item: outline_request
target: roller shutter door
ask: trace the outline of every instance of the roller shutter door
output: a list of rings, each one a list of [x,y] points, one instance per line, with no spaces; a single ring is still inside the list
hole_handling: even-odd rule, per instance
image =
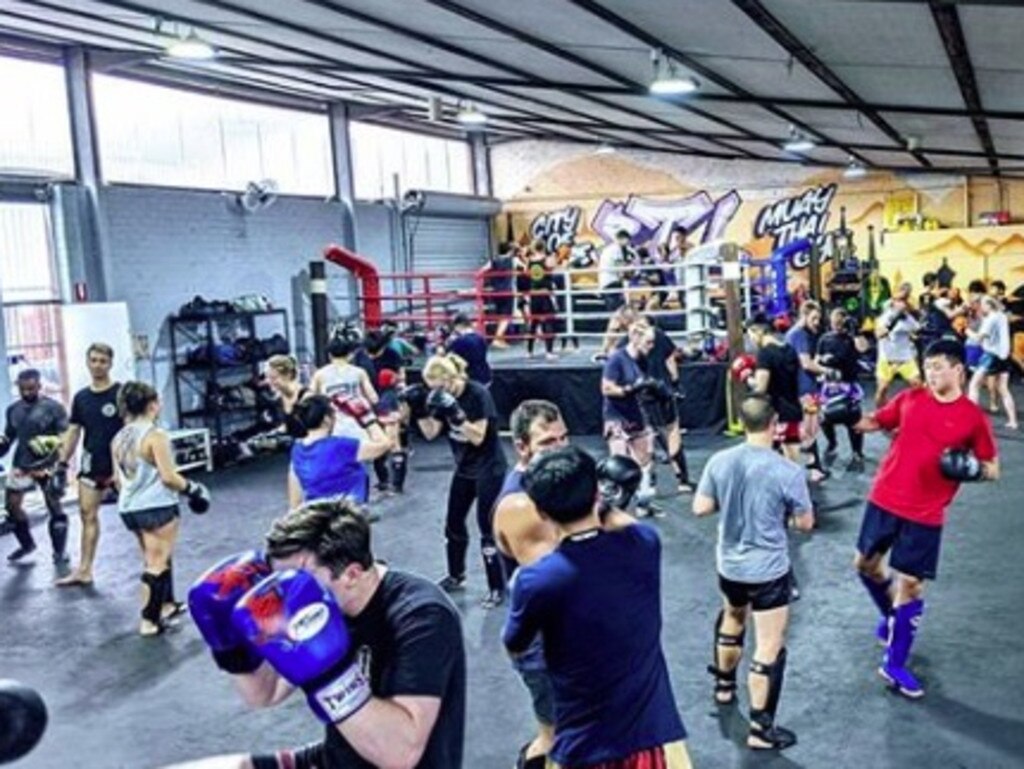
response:
[[[471,273],[477,271],[490,256],[489,221],[485,218],[461,218],[424,216],[418,219],[411,217],[406,222],[412,245],[412,271],[419,273]],[[473,286],[471,279],[464,274],[451,279],[432,282],[432,290],[471,290]]]

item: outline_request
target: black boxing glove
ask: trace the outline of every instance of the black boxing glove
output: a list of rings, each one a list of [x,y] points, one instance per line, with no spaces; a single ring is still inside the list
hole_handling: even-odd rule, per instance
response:
[[[442,389],[436,389],[431,392],[427,399],[426,407],[431,417],[445,422],[454,427],[460,426],[468,419],[454,395]]]
[[[971,451],[964,449],[948,449],[943,452],[940,462],[940,469],[943,476],[950,480],[961,482],[973,482],[983,480],[983,471],[982,464]]]
[[[417,419],[422,418],[428,415],[426,404],[428,398],[430,394],[430,390],[423,384],[415,384],[404,388],[398,392],[398,399],[408,405],[412,416]]]
[[[614,509],[626,510],[639,486],[642,476],[642,471],[638,463],[631,458],[619,455],[611,455],[601,460],[597,466],[599,514],[603,516]]]
[[[211,497],[209,489],[203,484],[193,481],[189,481],[184,493],[187,498],[187,504],[192,512],[198,514],[202,514],[208,511],[211,504]]]
[[[12,443],[11,439],[4,434],[0,435],[0,458],[7,454],[11,447]]]

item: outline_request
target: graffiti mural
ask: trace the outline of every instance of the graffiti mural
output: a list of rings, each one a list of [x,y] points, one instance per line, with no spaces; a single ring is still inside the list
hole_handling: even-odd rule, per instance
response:
[[[531,240],[543,240],[548,253],[557,251],[562,245],[572,245],[576,237],[581,219],[582,211],[579,206],[570,205],[556,211],[542,213],[534,218],[530,225],[530,234]]]
[[[755,239],[767,236],[773,237],[773,252],[798,240],[820,241],[825,232],[830,213],[830,207],[837,190],[837,185],[832,183],[811,188],[798,195],[780,200],[762,208],[756,216],[753,234]],[[795,269],[805,268],[809,259],[808,251],[792,254],[791,261]]]
[[[658,244],[667,243],[673,228],[684,228],[689,234],[703,227],[703,232],[699,242],[706,242],[724,237],[725,228],[739,209],[742,200],[736,191],[731,191],[715,200],[706,192],[702,191],[684,198],[663,200],[632,195],[624,202],[605,199],[598,208],[591,223],[591,229],[605,241],[612,241],[616,232],[623,230],[630,232],[632,243],[641,244],[653,242]]]

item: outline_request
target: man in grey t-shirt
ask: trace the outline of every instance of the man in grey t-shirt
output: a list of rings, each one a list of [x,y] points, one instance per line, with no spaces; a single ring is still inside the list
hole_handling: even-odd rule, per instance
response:
[[[746,442],[713,455],[706,465],[693,502],[694,513],[699,516],[721,511],[717,563],[724,606],[716,622],[715,661],[708,669],[715,678],[715,698],[719,704],[729,704],[735,700],[736,672],[741,656],[747,616],[752,610],[758,642],[749,670],[750,722],[748,747],[759,750],[783,749],[796,743],[795,733],[774,724],[786,662],[785,635],[791,591],[791,565],[787,547],[786,519],[800,531],[809,531],[815,523],[805,472],[799,465],[775,453],[772,448],[777,418],[769,400],[761,395],[744,399],[739,411],[746,433]]]
[[[921,325],[913,314],[906,299],[898,296],[889,301],[885,309],[875,321],[875,334],[878,341],[878,354],[876,368],[877,389],[875,397],[877,407],[881,407],[886,402],[888,389],[898,376],[912,386],[918,386],[921,382],[921,375],[916,359],[916,351],[913,337],[920,330]]]

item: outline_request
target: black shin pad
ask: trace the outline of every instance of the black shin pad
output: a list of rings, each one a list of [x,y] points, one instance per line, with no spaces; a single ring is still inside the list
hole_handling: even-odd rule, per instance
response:
[[[745,637],[745,629],[737,635],[723,634],[721,630],[724,618],[724,611],[720,611],[716,620],[715,633],[715,640],[713,646],[713,664],[707,666],[707,670],[715,679],[715,693],[734,692],[737,687],[736,680],[738,664],[731,670],[724,670],[719,656],[719,647],[739,647],[741,655]]]
[[[787,654],[786,649],[782,647],[774,663],[766,664],[753,660],[750,666],[751,674],[762,675],[768,679],[768,690],[764,707],[759,709],[750,708],[751,734],[769,744],[769,749],[784,749],[796,743],[795,733],[775,725],[775,718],[783,685]]]
[[[391,453],[388,458],[391,477],[391,484],[393,489],[398,492],[404,491],[404,487],[407,471],[407,452],[403,450],[396,450]]]
[[[148,598],[141,611],[142,619],[162,627],[161,612],[166,590],[166,580],[165,576],[169,573],[165,570],[159,574],[152,574],[144,571],[141,577],[142,582],[148,589]]]
[[[67,515],[63,513],[56,515],[51,513],[49,517],[48,526],[48,530],[51,541],[54,560],[57,560],[65,556],[69,523]]]

